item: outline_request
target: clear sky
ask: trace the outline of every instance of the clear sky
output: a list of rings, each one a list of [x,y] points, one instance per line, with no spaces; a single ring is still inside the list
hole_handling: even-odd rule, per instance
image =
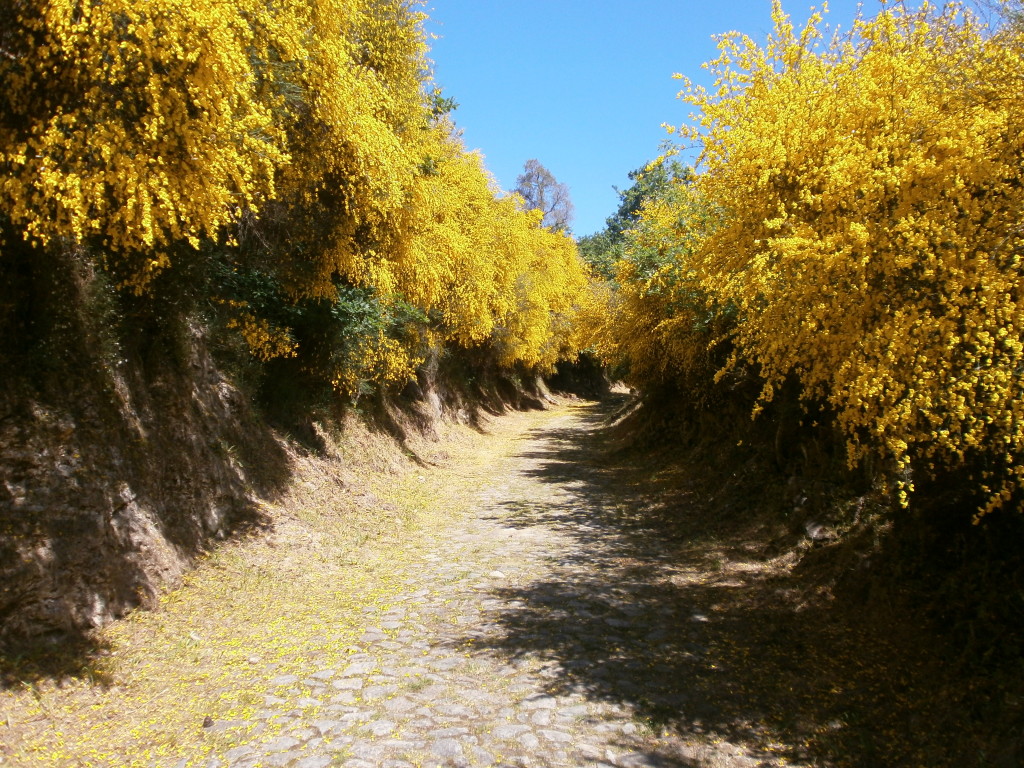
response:
[[[438,38],[431,42],[437,83],[461,105],[453,115],[469,149],[479,149],[503,190],[512,189],[525,161],[535,157],[570,188],[577,215],[572,230],[580,236],[603,229],[605,218],[616,210],[619,201],[613,187],[626,188],[630,183],[627,174],[657,156],[667,133],[660,125],[685,123],[690,108],[675,98],[681,84],[671,77],[676,71],[702,83],[702,63],[716,56],[715,34],[738,29],[761,42],[771,29],[770,0],[508,0],[427,0],[428,32]],[[831,0],[827,22],[848,29],[859,5],[855,0]],[[807,0],[784,0],[784,7],[798,27],[807,19],[812,3]],[[864,0],[864,13],[871,16],[880,6],[878,0]]]

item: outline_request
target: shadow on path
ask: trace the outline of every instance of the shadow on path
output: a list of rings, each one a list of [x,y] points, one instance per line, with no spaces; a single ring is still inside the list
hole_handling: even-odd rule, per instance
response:
[[[628,707],[651,734],[685,740],[723,739],[745,747],[764,764],[789,763],[854,767],[966,765],[942,753],[942,724],[917,689],[934,671],[935,661],[898,650],[900,632],[858,626],[826,599],[811,599],[790,569],[750,554],[758,548],[747,531],[708,527],[708,516],[715,513],[682,474],[669,493],[651,483],[656,467],[635,466],[603,449],[609,436],[602,428],[609,406],[595,405],[572,427],[536,435],[521,457],[529,460],[524,474],[569,492],[557,498],[507,499],[494,508],[494,518],[507,526],[544,527],[568,537],[572,546],[551,554],[551,578],[495,591],[509,606],[496,617],[501,629],[486,648],[514,657],[530,656],[554,662],[560,674],[551,682],[551,693],[580,692],[590,699]],[[688,765],[652,754],[650,765]]]

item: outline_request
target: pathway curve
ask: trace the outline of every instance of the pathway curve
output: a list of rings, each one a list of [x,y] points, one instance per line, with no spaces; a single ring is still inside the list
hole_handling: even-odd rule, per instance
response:
[[[629,487],[618,487],[591,458],[591,443],[601,410],[595,405],[565,409],[521,443],[515,455],[478,469],[472,511],[409,563],[396,557],[406,589],[383,606],[365,609],[365,633],[349,650],[346,664],[323,668],[311,657],[307,674],[275,678],[253,723],[212,722],[207,728],[221,733],[225,747],[207,766],[291,766],[295,768],[404,768],[411,766],[750,766],[769,764],[712,735],[701,736],[701,706],[679,672],[687,664],[702,666],[707,649],[702,634],[707,617],[668,597],[677,569],[659,531],[627,524],[633,511]],[[686,738],[676,729],[662,729],[686,712]],[[247,743],[231,743],[235,732],[246,734]]]

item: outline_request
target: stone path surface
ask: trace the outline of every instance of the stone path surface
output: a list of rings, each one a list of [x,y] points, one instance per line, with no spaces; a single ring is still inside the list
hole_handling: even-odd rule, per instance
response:
[[[611,766],[622,768],[674,766],[751,766],[768,764],[713,734],[700,735],[701,702],[691,700],[680,664],[701,665],[706,648],[701,633],[708,618],[666,598],[665,588],[676,572],[658,531],[609,524],[629,514],[630,489],[612,487],[585,457],[595,415],[579,407],[561,412],[500,465],[480,469],[472,511],[411,562],[395,557],[407,590],[382,606],[365,609],[365,633],[348,649],[347,664],[324,668],[310,657],[307,674],[274,678],[253,723],[209,722],[206,729],[223,736],[224,749],[205,763],[211,768],[265,766],[300,768],[405,768],[412,766]],[[685,737],[660,726],[686,711],[689,724]]]

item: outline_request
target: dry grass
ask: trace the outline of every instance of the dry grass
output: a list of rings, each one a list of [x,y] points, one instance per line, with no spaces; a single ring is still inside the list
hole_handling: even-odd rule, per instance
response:
[[[515,450],[522,433],[552,417],[552,412],[515,413],[492,422],[486,435],[460,426],[443,426],[441,440],[419,439],[404,447],[351,421],[326,458],[293,453],[294,479],[287,497],[265,506],[273,525],[269,534],[228,542],[197,564],[180,588],[163,596],[156,611],[135,613],[99,632],[86,658],[75,659],[76,673],[59,678],[34,679],[0,692],[0,766],[148,766],[187,756],[190,766],[225,747],[228,740],[223,730],[202,727],[206,717],[220,724],[250,719],[274,692],[271,680],[287,673],[303,676],[344,665],[369,617],[387,609],[429,542],[465,510],[465,501],[495,458]],[[236,731],[229,741],[240,742]]]

